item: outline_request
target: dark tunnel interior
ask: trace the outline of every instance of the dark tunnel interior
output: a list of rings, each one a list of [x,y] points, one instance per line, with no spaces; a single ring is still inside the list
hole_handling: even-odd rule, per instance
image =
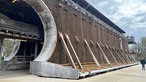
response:
[[[16,56],[31,56],[32,54],[34,55],[36,51],[38,56],[38,54],[39,54],[43,45],[44,32],[43,31],[43,26],[40,19],[38,15],[32,7],[24,1],[20,0],[21,1],[17,1],[14,3],[11,1],[13,0],[0,0],[0,13],[6,16],[10,19],[14,20],[28,24],[33,25],[39,28],[36,29],[40,29],[39,30],[41,41],[29,40],[25,41],[21,40],[21,43],[20,48]],[[28,60],[30,61],[31,59],[31,61],[35,59],[35,57],[33,56]],[[37,50],[35,49],[36,45],[37,43],[37,48],[38,46]],[[29,59],[27,58],[23,57],[26,58],[23,60]],[[20,61],[22,61],[21,59]],[[31,31],[31,28],[30,29]],[[19,62],[19,59],[18,60]]]
[[[0,3],[0,13],[4,14],[5,15],[11,19],[12,19],[26,23],[38,26],[38,27],[42,27],[42,24],[40,19],[36,12],[34,11],[32,7],[27,4],[26,2],[22,1],[17,2],[13,3],[12,4],[12,0],[1,0]]]

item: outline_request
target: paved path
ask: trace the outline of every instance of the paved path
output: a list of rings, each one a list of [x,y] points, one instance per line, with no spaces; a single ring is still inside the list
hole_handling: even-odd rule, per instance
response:
[[[32,75],[30,75],[26,73],[22,74],[18,73],[17,72],[15,76],[13,73],[12,77],[1,77],[2,75],[0,74],[0,82],[146,82],[146,71],[142,71],[141,68],[141,67],[142,66],[139,65],[135,66],[123,69],[116,71],[111,72],[103,74],[90,77],[84,79],[76,80],[63,79],[51,78],[47,78],[39,77]]]

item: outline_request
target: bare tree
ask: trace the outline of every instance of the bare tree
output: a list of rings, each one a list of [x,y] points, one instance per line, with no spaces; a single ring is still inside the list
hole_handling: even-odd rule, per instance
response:
[[[142,54],[145,58],[146,56],[146,37],[142,37],[141,40],[141,46],[143,51]]]
[[[138,57],[142,57],[146,58],[146,37],[142,37],[140,41],[140,43],[136,44],[138,45],[133,46],[132,50],[134,51],[132,52],[135,52],[137,56]]]

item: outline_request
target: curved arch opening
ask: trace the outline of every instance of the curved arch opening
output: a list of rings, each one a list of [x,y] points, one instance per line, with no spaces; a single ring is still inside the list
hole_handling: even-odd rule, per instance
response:
[[[0,37],[5,38],[10,38],[14,40],[15,39],[20,39],[18,40],[22,43],[19,47],[23,49],[19,49],[17,53],[16,52],[12,54],[5,52],[4,52],[6,56],[11,55],[24,56],[24,54],[28,56],[33,56],[30,59],[31,62],[40,52],[43,45],[44,37],[43,37],[44,35],[43,26],[41,21],[39,17],[35,11],[30,5],[23,1],[19,1],[14,3],[12,3],[12,0],[1,0],[0,3],[0,19],[5,23],[7,23],[3,25],[5,26],[1,26],[2,28],[0,29],[2,33],[2,31],[3,29],[3,32],[8,31],[9,31],[8,33],[12,32],[12,35],[1,35]],[[19,34],[20,33],[24,33],[22,32],[28,31],[29,34],[29,30],[33,30],[34,29],[26,25],[32,25],[36,27],[35,29],[36,29],[40,32],[38,32],[40,36],[39,35],[38,41],[27,39],[29,38],[24,38],[18,37],[23,35]],[[36,45],[35,47],[36,43],[38,47],[37,51],[37,55],[35,49]],[[17,34],[18,36],[13,36],[13,34]],[[25,34],[24,36],[31,36],[26,34]],[[7,47],[10,45],[5,45],[5,47]],[[16,28],[15,26],[20,26]],[[29,50],[25,50],[27,49],[31,49]],[[20,31],[19,33],[16,32]],[[35,57],[33,55],[34,53]],[[26,47],[24,47],[25,45]],[[11,47],[10,49],[12,49]],[[25,49],[23,48],[27,48]],[[7,51],[9,51],[8,49]]]
[[[3,25],[1,30],[0,28],[0,32],[4,32],[6,34],[1,34],[0,36],[1,38],[5,38],[18,39],[21,43],[19,49],[18,49],[14,51],[15,53],[9,55],[9,61],[7,57],[4,61],[7,60],[7,62],[18,62],[27,63],[27,66],[29,66],[30,61],[47,61],[51,56],[56,46],[57,40],[57,31],[55,22],[51,13],[45,4],[40,0],[28,0],[24,1],[22,0],[14,2],[12,1],[14,0],[1,0],[0,3],[0,14],[1,12],[0,20],[4,21],[4,27]],[[15,26],[17,26],[17,30],[16,28]],[[7,20],[2,20],[5,19]],[[4,35],[7,34],[9,35]],[[0,23],[2,23],[1,21]],[[15,54],[15,58],[14,56]],[[23,65],[22,67],[24,67]],[[11,28],[12,27],[14,28]]]

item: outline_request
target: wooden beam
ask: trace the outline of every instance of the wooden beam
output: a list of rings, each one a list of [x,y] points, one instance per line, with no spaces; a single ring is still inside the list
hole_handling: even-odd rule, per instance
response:
[[[136,62],[135,58],[133,57],[135,56],[131,56],[131,57],[133,60],[133,62]]]
[[[77,69],[75,65],[75,63],[68,48],[63,36],[64,35],[60,32],[59,31],[59,35],[61,39],[61,41],[63,45],[63,47],[65,51],[71,62],[72,67],[76,69]]]
[[[83,66],[82,66],[78,56],[72,44],[68,35],[66,33],[65,35],[67,40],[74,54],[76,59],[77,59],[77,63],[80,69],[83,70]]]
[[[104,52],[102,48],[101,47],[97,41],[96,43],[97,45],[101,51],[106,61],[110,66],[111,64]]]
[[[113,49],[116,53],[117,55],[123,63],[126,63],[118,53],[115,49],[114,47]]]
[[[134,59],[130,56],[128,54],[128,57],[131,63],[135,62],[134,61]]]
[[[124,55],[122,55],[124,54],[119,51],[117,50],[119,49],[113,48],[117,51],[118,55],[119,53],[121,57],[125,62],[129,63],[128,62]]]
[[[129,55],[127,52],[127,57],[128,55],[129,59],[131,59],[131,62],[135,62],[134,58],[132,57],[134,56],[130,56],[130,52]]]
[[[100,67],[100,65],[94,54],[89,45],[87,41],[85,39],[84,41],[93,59],[96,64],[96,65]]]
[[[106,47],[110,53],[117,64],[119,64],[117,60],[111,51],[107,45],[106,46]]]
[[[124,58],[127,63],[131,62],[130,61],[126,56],[125,54],[124,56],[124,52],[123,54],[120,50],[119,52]]]
[[[130,63],[132,63],[132,61],[131,61],[129,56],[127,56],[129,55],[124,52],[123,55],[125,55],[129,62]]]

